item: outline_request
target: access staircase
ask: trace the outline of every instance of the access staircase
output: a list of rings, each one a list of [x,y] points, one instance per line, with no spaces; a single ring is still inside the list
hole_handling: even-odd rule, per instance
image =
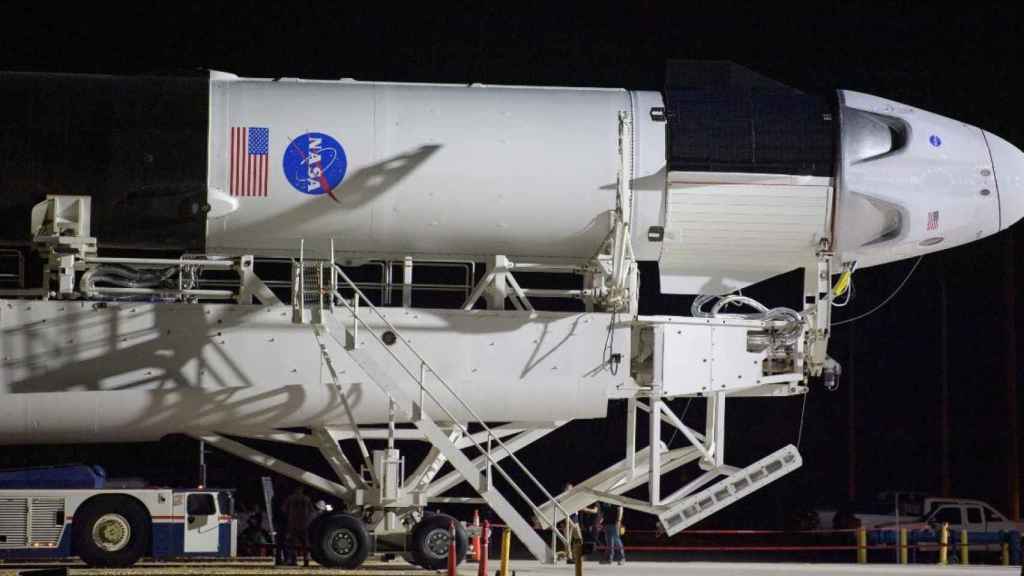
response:
[[[455,442],[448,428],[453,427],[472,443],[471,448],[487,459],[487,468],[497,472],[536,516],[543,513],[499,462],[492,451],[507,451],[506,459],[543,494],[552,523],[568,519],[570,515],[501,439],[456,392],[359,288],[340,267],[333,263],[301,261],[295,266],[294,279],[293,318],[298,322],[305,322],[308,315],[320,341],[321,335],[328,334],[336,340],[339,333],[344,335],[344,341],[339,341],[351,358],[376,385],[387,394],[397,415],[401,415],[415,426],[509,527],[538,560],[553,562],[555,537],[567,545],[564,535],[554,529],[551,547],[546,543],[528,522],[492,483],[490,474],[480,470]],[[342,399],[347,398],[339,383],[328,348],[321,342],[321,354]],[[477,441],[481,434],[471,434],[465,422],[472,422],[482,427],[486,441]],[[444,428],[430,417],[431,411],[444,414]],[[351,298],[345,298],[340,290],[351,291]],[[365,455],[366,449],[360,438],[360,449]],[[351,419],[351,407],[343,400]]]

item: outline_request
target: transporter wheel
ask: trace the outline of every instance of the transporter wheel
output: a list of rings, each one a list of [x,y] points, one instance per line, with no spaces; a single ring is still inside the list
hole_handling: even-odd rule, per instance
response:
[[[326,565],[319,546],[317,546],[319,531],[323,522],[330,515],[322,514],[314,519],[310,524],[307,530],[307,541],[309,544],[309,555],[317,564]]]
[[[368,557],[370,546],[370,539],[364,523],[357,518],[346,514],[335,514],[322,517],[311,527],[310,554],[319,564],[331,567],[350,569],[359,567]]]
[[[454,522],[455,527],[456,563],[461,563],[465,558],[468,546],[468,537],[464,528],[460,523],[450,516],[442,514],[435,514],[424,517],[413,529],[410,541],[410,551],[417,565],[430,570],[438,570],[443,569],[447,566],[450,542],[449,526]]]
[[[101,567],[125,567],[133,565],[146,553],[150,539],[150,519],[145,507],[131,496],[102,496],[88,501],[75,511],[72,530],[72,539],[75,552],[87,565]]]
[[[307,531],[307,541],[309,544],[309,552],[310,556],[314,561],[323,566],[328,566],[327,561],[323,555],[321,547],[317,545],[320,532],[324,521],[334,516],[329,513],[322,513],[316,517],[310,525]],[[284,538],[283,534],[278,537]]]

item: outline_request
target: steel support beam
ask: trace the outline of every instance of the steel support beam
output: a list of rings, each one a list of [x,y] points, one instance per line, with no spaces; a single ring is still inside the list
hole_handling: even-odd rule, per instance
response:
[[[725,413],[726,395],[721,391],[708,395],[707,400],[706,438],[708,450],[711,454],[710,465],[717,468],[723,466],[725,462]]]
[[[491,257],[487,265],[488,271],[493,273],[490,285],[485,292],[485,296],[488,310],[501,310],[505,309],[505,301],[509,295],[509,287],[506,278],[508,271],[508,262],[504,255],[497,255]]]
[[[684,424],[665,403],[660,403],[660,411],[668,421],[672,425],[682,432],[684,436],[696,449],[700,451],[706,461],[711,461],[712,454],[704,443],[708,438],[696,432]]]
[[[410,491],[422,491],[431,483],[447,460],[438,448],[432,446],[427,455],[422,461],[415,471],[407,478],[406,485]],[[449,438],[453,443],[457,443],[462,434],[458,429],[449,433]]]
[[[620,495],[646,484],[648,479],[649,460],[648,456],[649,446],[637,452],[637,463],[636,474],[631,478],[627,460],[623,459],[558,496],[559,504],[570,513],[575,513],[584,508],[591,506],[601,498],[597,494],[606,493]],[[661,469],[663,474],[675,470],[700,458],[701,454],[695,447],[688,447],[662,452]],[[537,518],[543,526],[547,526],[547,519],[551,517],[551,504],[540,505],[542,514]],[[643,511],[650,507],[645,502]]]
[[[192,436],[226,452],[250,462],[266,468],[314,488],[342,499],[347,502],[352,502],[355,497],[355,492],[342,485],[274,458],[238,442],[217,434],[201,434]]]
[[[413,258],[408,256],[403,259],[403,272],[402,295],[402,304],[403,308],[410,308],[412,304],[413,267]]]
[[[631,479],[636,475],[636,432],[637,400],[634,398],[628,398],[627,403],[626,448],[626,459]]]
[[[648,477],[649,501],[650,506],[657,506],[660,502],[661,456],[659,448],[661,444],[660,436],[661,424],[661,411],[662,401],[659,395],[655,394],[650,397],[649,426],[649,456]]]
[[[312,447],[316,447],[320,444],[314,437],[308,434],[289,432],[243,431],[231,430],[230,435],[254,440],[265,441],[296,445]]]
[[[496,463],[508,457],[511,453],[519,450],[557,429],[557,427],[540,429],[526,431],[504,443],[508,450],[499,446],[492,450],[491,457]],[[424,490],[424,494],[429,497],[437,496],[456,486],[464,480],[457,471],[453,471],[433,482]],[[488,462],[486,455],[482,455],[475,458],[472,462],[478,469],[482,470],[487,466]]]
[[[337,439],[328,428],[313,428],[313,434],[318,441],[317,447],[336,475],[349,489],[365,488],[366,484],[341,450]]]

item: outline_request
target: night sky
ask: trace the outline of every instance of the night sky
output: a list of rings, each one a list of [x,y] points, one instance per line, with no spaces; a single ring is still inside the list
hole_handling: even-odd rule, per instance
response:
[[[98,14],[86,3],[70,10],[46,4],[0,8],[0,69],[97,73],[162,73],[211,67],[247,76],[440,82],[596,86],[661,90],[667,59],[730,60],[804,91],[820,94],[842,87],[896,100],[970,123],[1024,147],[1022,40],[1019,15],[1013,8],[961,5],[961,11],[941,12],[937,7],[879,8],[852,3],[778,12],[722,6],[717,14],[696,14],[670,4],[637,1],[606,9],[519,4],[514,14],[473,2],[461,6],[430,3],[411,10],[392,2],[372,11],[352,3],[283,3],[272,10],[262,3],[152,9],[142,1]],[[1024,339],[1014,336],[1024,302],[1015,296],[1020,279],[1018,227],[969,245],[925,257],[901,292],[880,313],[835,329],[830,352],[846,369],[838,391],[828,393],[817,382],[807,400],[802,437],[803,469],[742,504],[718,521],[750,525],[753,517],[777,519],[781,510],[866,496],[885,489],[941,490],[941,375],[946,370],[950,392],[952,495],[982,498],[1007,512],[1008,405],[1021,399],[1007,397],[1007,381],[1021,372],[1013,360]],[[163,482],[194,482],[194,442],[172,438],[162,444],[121,447],[0,448],[0,467],[78,460],[106,465],[117,476],[149,476]],[[608,421],[581,422],[523,452],[524,459],[544,462],[550,450],[564,450],[577,473],[565,477],[566,464],[537,470],[552,489],[566,480],[581,479],[622,456],[624,408],[613,404]],[[798,438],[802,399],[733,401],[729,405],[729,455],[742,465]],[[857,272],[852,306],[835,312],[836,321],[862,313],[883,300],[907,276],[912,260]],[[211,456],[211,484],[249,486],[258,471],[237,465],[224,454]],[[656,295],[654,275],[646,275],[643,313],[686,314],[689,299]],[[774,304],[796,304],[800,283],[791,275],[750,291]],[[850,479],[850,399],[856,433],[854,471]],[[940,321],[944,292],[948,315],[945,348]],[[702,410],[694,407],[687,420],[701,425]]]

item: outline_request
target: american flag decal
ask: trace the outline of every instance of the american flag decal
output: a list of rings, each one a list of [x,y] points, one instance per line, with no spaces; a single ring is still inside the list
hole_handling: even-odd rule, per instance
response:
[[[939,211],[931,211],[928,215],[927,227],[926,229],[930,231],[938,229],[939,219]]]
[[[230,195],[244,197],[266,197],[268,193],[268,168],[269,128],[253,127],[232,127],[230,142],[231,149],[230,172]]]

